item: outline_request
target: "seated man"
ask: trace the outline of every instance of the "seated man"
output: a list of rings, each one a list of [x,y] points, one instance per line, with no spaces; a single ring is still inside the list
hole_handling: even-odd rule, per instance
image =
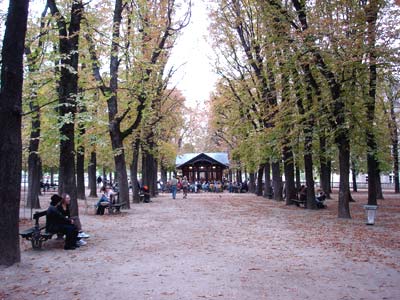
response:
[[[303,184],[300,188],[299,193],[299,200],[302,201],[306,202],[307,200],[307,187],[304,185]]]
[[[248,185],[246,181],[242,183],[240,190],[241,193],[247,193],[248,191]]]
[[[78,232],[73,219],[70,219],[62,215],[60,211],[57,209],[57,205],[61,202],[62,198],[56,194],[51,197],[51,202],[49,207],[47,211],[46,220],[46,230],[51,233],[62,233],[66,235],[65,243],[64,248],[66,250],[73,250],[76,248]]]
[[[102,186],[100,191],[102,192],[102,195],[96,206],[97,208],[96,214],[99,215],[104,215],[105,208],[110,206],[111,204],[111,200],[108,192],[109,188],[107,188],[104,186]]]
[[[321,190],[319,190],[316,197],[317,208],[324,208],[328,207],[324,204],[324,202],[326,199],[326,194]]]
[[[148,203],[153,201],[150,200],[150,192],[148,186],[145,185],[143,188],[143,197],[144,197],[143,199],[144,203]]]

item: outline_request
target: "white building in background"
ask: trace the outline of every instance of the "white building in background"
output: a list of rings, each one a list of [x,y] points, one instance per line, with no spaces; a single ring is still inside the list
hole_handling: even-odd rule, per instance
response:
[[[380,175],[382,184],[390,184],[394,183],[394,172],[387,174],[382,174]],[[363,184],[364,183],[366,184],[368,181],[368,174],[358,174],[356,178],[356,182],[359,183]],[[339,182],[339,174],[334,173],[333,175],[332,173],[332,177],[331,181],[337,183],[335,182]],[[352,182],[352,176],[351,172],[349,176],[350,182]],[[319,181],[319,179],[317,176],[317,180]]]

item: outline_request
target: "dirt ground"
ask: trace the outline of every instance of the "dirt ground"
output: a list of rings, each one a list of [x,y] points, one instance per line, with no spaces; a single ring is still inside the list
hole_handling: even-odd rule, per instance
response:
[[[380,201],[376,226],[365,226],[365,213],[362,207],[365,203],[366,193],[353,195],[357,202],[352,204],[352,220],[341,220],[336,218],[337,207],[336,200],[327,200],[327,210],[310,211],[248,194],[204,194],[189,195],[188,200],[183,200],[181,193],[175,201],[168,195],[161,195],[148,204],[137,204],[120,215],[95,216],[93,207],[94,199],[85,204],[81,203],[81,219],[85,231],[91,235],[87,245],[74,251],[63,251],[63,241],[51,240],[45,243],[42,251],[33,251],[27,241],[21,241],[22,253],[22,262],[12,267],[0,269],[0,299],[152,299],[161,300],[184,299],[227,299],[231,300],[262,299],[400,299],[400,197],[393,194],[385,194],[385,200]],[[22,221],[21,228],[30,226],[29,221]],[[43,207],[47,207],[46,197],[43,201]]]

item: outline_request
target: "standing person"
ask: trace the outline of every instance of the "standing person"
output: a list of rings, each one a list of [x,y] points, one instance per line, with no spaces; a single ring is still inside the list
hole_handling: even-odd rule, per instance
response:
[[[45,190],[48,191],[50,190],[50,185],[49,180],[46,180],[46,183],[44,185]]]
[[[178,181],[175,175],[173,175],[173,178],[172,178],[170,183],[171,185],[172,199],[176,199],[177,187]]]
[[[97,184],[98,188],[99,186],[102,182],[103,181],[101,177],[102,176],[98,176],[97,180]]]
[[[74,220],[68,218],[61,214],[57,207],[62,200],[60,196],[55,194],[51,198],[51,202],[49,208],[47,209],[46,224],[46,230],[51,233],[62,233],[66,235],[64,249],[67,250],[75,250],[77,246],[78,234],[78,230],[74,224]]]
[[[187,199],[188,187],[188,183],[187,178],[188,177],[184,176],[181,184],[182,184],[183,195],[183,199]]]

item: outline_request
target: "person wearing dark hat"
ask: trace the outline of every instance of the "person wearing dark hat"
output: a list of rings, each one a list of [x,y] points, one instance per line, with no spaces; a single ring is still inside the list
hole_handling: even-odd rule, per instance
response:
[[[63,200],[60,196],[55,194],[51,198],[51,202],[49,207],[47,211],[46,220],[46,230],[51,233],[62,233],[66,235],[64,249],[67,250],[74,250],[76,247],[78,232],[73,220],[66,217],[57,209],[57,205]]]

